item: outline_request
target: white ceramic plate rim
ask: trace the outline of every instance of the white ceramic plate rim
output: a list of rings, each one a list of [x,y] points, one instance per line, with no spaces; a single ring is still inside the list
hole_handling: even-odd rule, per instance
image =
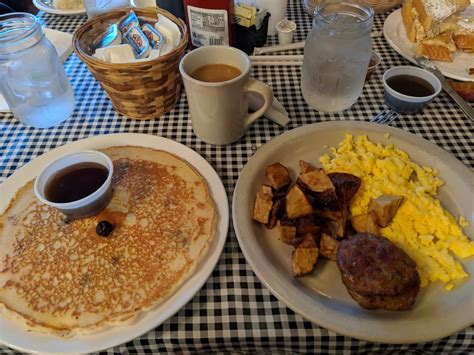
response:
[[[414,53],[415,44],[410,42],[404,29],[399,32],[397,30],[399,26],[403,27],[401,12],[401,8],[391,13],[386,19],[383,26],[383,33],[385,38],[391,47],[403,57],[417,66],[417,64],[414,58],[415,51]],[[462,73],[463,68],[459,68],[459,60],[455,57],[452,63],[445,62],[433,61],[444,76],[457,80],[464,81],[472,81],[473,79],[466,70],[465,73]],[[460,53],[460,55],[474,57],[474,55],[470,54]]]
[[[392,138],[396,138],[417,146],[420,150],[427,151],[436,155],[437,159],[450,163],[456,174],[462,176],[463,181],[473,181],[473,174],[463,164],[439,147],[413,134],[392,127],[364,122],[339,121],[312,124],[289,131],[275,138],[259,149],[256,153],[247,163],[241,172],[234,191],[232,206],[232,217],[234,229],[240,246],[247,261],[258,278],[269,290],[272,294],[288,307],[305,318],[321,326],[347,336],[373,342],[400,344],[417,343],[435,340],[452,334],[474,324],[474,314],[464,313],[466,318],[455,324],[446,324],[444,319],[439,319],[439,328],[432,331],[433,325],[410,319],[408,312],[406,318],[398,319],[397,325],[401,326],[394,331],[394,323],[389,324],[392,329],[385,329],[388,323],[375,318],[367,325],[352,314],[338,312],[336,308],[327,306],[314,298],[315,292],[296,284],[293,278],[282,277],[278,270],[262,251],[252,227],[248,227],[251,216],[251,212],[245,202],[248,198],[249,186],[256,184],[255,177],[256,172],[263,175],[264,161],[270,154],[286,144],[299,140],[303,137],[335,130],[349,133],[362,130],[368,134],[390,134]],[[470,292],[474,292],[472,288],[474,273],[469,280]],[[472,225],[474,217],[470,215],[466,216]],[[466,309],[474,309],[474,299],[471,303]],[[329,295],[325,300],[328,304],[332,302]],[[336,146],[340,142],[333,142]],[[271,160],[276,161],[277,157]],[[300,158],[295,156],[296,160]]]
[[[195,151],[177,142],[162,137],[143,134],[124,133],[96,136],[73,142],[52,150],[36,158],[18,170],[0,185],[0,214],[4,211],[16,191],[36,176],[47,163],[63,155],[89,149],[102,149],[107,147],[128,145],[146,147],[163,150],[174,154],[189,162],[205,179],[218,212],[218,218],[216,234],[207,256],[201,261],[193,275],[186,280],[171,297],[167,299],[151,310],[143,313],[134,324],[112,327],[96,334],[72,337],[63,339],[58,337],[25,331],[21,326],[13,321],[0,317],[0,342],[10,347],[27,352],[67,353],[72,352],[88,353],[101,350],[121,344],[140,336],[157,327],[180,310],[183,306],[187,304],[202,287],[213,271],[221,255],[228,234],[229,218],[229,208],[227,195],[221,180],[218,175],[209,163]]]
[[[38,9],[47,13],[59,15],[64,15],[69,16],[86,14],[86,10],[85,8],[79,9],[70,9],[68,10],[56,9],[44,3],[43,0],[33,0],[33,3]]]

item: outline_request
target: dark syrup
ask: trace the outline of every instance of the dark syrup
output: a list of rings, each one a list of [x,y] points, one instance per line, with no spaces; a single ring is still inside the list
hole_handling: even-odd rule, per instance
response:
[[[433,87],[430,83],[423,79],[415,76],[409,75],[397,75],[387,79],[387,83],[391,88],[399,93],[409,96],[418,97],[423,97],[432,95],[435,91]]]
[[[45,190],[45,196],[49,201],[57,203],[65,203],[79,200],[90,195],[101,187],[106,180],[109,172],[106,167],[97,163],[87,162],[72,165],[58,172],[47,182]]]

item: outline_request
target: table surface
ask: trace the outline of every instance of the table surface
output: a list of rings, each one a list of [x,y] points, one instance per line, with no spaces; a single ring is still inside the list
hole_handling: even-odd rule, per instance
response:
[[[76,140],[102,134],[130,132],[157,135],[175,140],[197,151],[212,165],[222,179],[230,201],[240,171],[257,149],[275,137],[291,129],[312,123],[331,120],[353,120],[366,121],[384,108],[381,73],[392,66],[410,64],[391,49],[381,32],[385,15],[376,15],[373,32],[373,47],[382,55],[382,64],[365,86],[361,97],[351,109],[341,114],[322,114],[313,110],[305,103],[300,90],[301,67],[255,67],[252,76],[271,85],[276,96],[289,112],[292,121],[284,129],[267,120],[258,120],[239,142],[225,146],[212,146],[197,139],[192,130],[187,102],[184,92],[173,110],[159,120],[135,121],[117,114],[102,89],[83,63],[73,54],[64,65],[74,89],[77,102],[73,116],[60,125],[49,129],[35,129],[19,124],[11,114],[0,113],[0,183],[17,169],[38,156],[54,148]],[[109,354],[147,351],[194,352],[241,351],[258,352],[334,352],[347,351],[474,352],[474,326],[451,336],[434,342],[406,345],[392,345],[367,342],[343,336],[307,321],[283,305],[256,278],[240,250],[235,234],[231,226],[224,250],[214,271],[200,292],[174,316],[155,329],[132,341],[107,350]],[[445,149],[470,168],[474,168],[473,139],[474,125],[443,91],[422,113],[415,115],[404,115],[391,125],[418,135]],[[311,19],[301,8],[299,0],[289,0],[287,16],[299,24],[294,42],[304,40],[311,26]],[[73,17],[58,16],[40,13],[40,17],[47,27],[71,33],[87,19],[83,16]],[[11,349],[0,345],[0,353],[11,353]],[[276,44],[276,38],[269,38],[268,44]]]

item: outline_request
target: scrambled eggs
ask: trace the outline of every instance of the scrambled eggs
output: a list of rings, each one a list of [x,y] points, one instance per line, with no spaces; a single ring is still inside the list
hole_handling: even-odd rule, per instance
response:
[[[346,134],[345,140],[341,142],[338,149],[331,147],[332,157],[327,154],[320,158],[320,163],[327,172],[345,172],[358,176],[362,181],[361,187],[352,200],[350,206],[352,215],[367,213],[369,201],[383,194],[404,196],[404,201],[390,224],[381,230],[381,234],[403,249],[416,262],[421,281],[421,286],[425,287],[430,282],[441,281],[446,283],[445,288],[450,291],[454,286],[451,281],[468,277],[461,265],[452,254],[460,258],[466,258],[474,255],[474,242],[463,234],[462,227],[468,224],[463,216],[458,221],[442,207],[440,201],[435,198],[438,188],[445,183],[439,178],[436,169],[421,166],[411,161],[407,153],[390,145],[385,146],[370,142],[366,136],[359,136],[354,139],[352,135]]]

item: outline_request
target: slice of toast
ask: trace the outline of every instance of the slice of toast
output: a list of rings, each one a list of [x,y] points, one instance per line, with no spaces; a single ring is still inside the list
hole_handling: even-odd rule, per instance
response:
[[[418,46],[417,51],[417,55],[419,55],[429,59],[444,61],[448,62],[452,62],[452,55],[451,53],[457,50],[454,40],[452,31],[448,31],[440,35],[428,38],[422,41]]]
[[[470,4],[470,0],[413,0],[413,6],[417,11],[420,22],[428,36],[438,35],[439,31],[439,25],[446,19],[456,13],[463,11]]]
[[[456,22],[457,28],[454,33],[454,40],[458,48],[470,53],[474,52],[474,17],[467,18],[461,18]]]
[[[402,19],[406,30],[407,36],[411,42],[418,42],[425,38],[426,34],[424,29],[419,19],[418,12],[413,6],[413,0],[406,0],[403,5],[401,13],[402,13]]]

